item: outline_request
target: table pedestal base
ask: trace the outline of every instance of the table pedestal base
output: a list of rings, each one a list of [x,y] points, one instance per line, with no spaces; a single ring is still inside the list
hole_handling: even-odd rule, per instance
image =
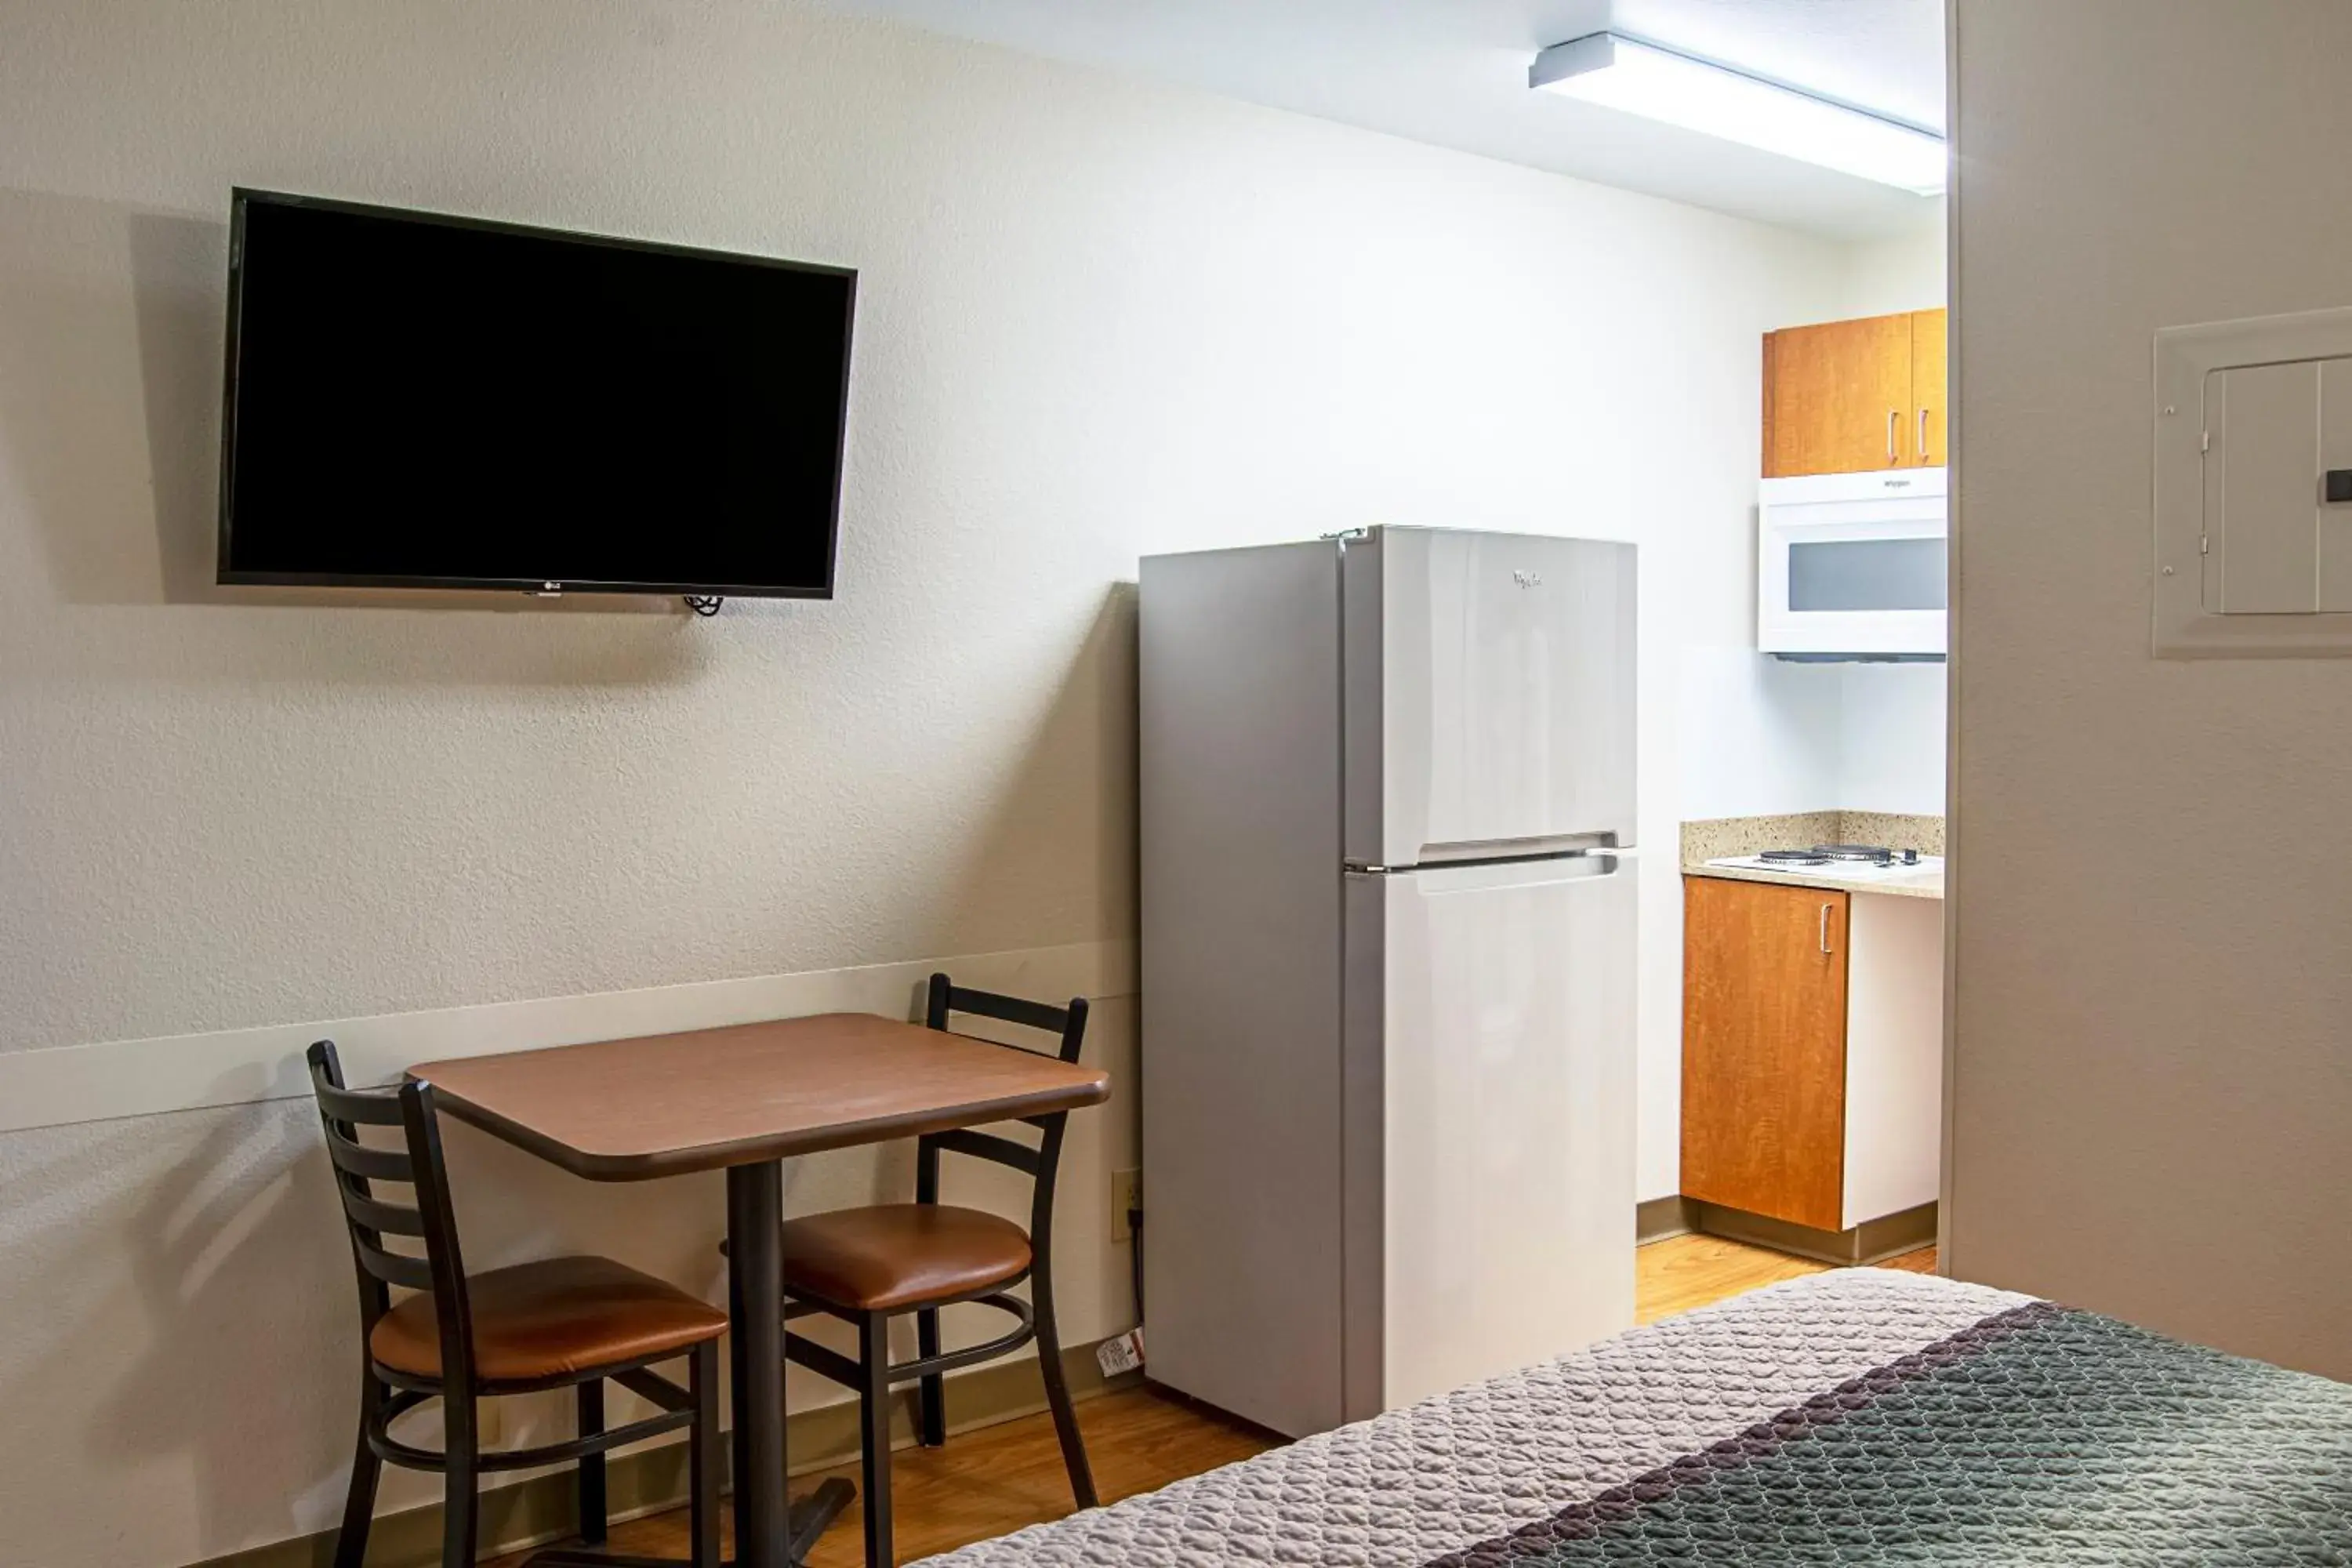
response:
[[[847,1480],[837,1477],[826,1479],[811,1492],[793,1502],[790,1509],[791,1548],[794,1563],[803,1563],[818,1540],[844,1510],[856,1499],[856,1488]]]
[[[815,1542],[856,1498],[855,1487],[845,1479],[835,1477],[790,1504],[790,1552],[794,1564],[803,1562]],[[572,1545],[549,1548],[528,1558],[523,1568],[683,1568],[685,1559],[615,1553],[598,1548]],[[730,1558],[729,1568],[739,1568],[740,1558]]]

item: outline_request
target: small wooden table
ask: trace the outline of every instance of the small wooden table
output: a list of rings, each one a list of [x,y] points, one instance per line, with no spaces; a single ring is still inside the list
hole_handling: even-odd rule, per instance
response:
[[[434,1084],[440,1105],[452,1115],[592,1181],[634,1181],[720,1168],[727,1171],[736,1557],[740,1568],[789,1568],[853,1495],[846,1482],[832,1481],[805,1502],[797,1522],[787,1507],[781,1247],[783,1158],[1097,1104],[1108,1098],[1108,1074],[1043,1055],[866,1014],[832,1015],[420,1064],[409,1075]]]

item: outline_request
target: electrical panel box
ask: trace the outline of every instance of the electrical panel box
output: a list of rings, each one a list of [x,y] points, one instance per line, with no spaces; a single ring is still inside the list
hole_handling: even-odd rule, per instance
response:
[[[2160,657],[2352,655],[2352,309],[2165,330],[2156,341],[2154,648]]]

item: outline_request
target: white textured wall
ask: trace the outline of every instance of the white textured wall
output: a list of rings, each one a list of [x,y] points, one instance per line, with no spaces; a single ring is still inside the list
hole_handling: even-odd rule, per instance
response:
[[[1838,740],[1838,804],[1841,809],[1943,816],[1947,808],[1947,697],[1948,668],[1945,663],[1856,663],[1841,666]]]
[[[1696,647],[1685,651],[1679,704],[1681,732],[1681,816],[1685,820],[1783,815],[1842,808],[1840,759],[1843,687],[1839,666],[1784,661],[1757,652],[1751,639],[1748,646]]]
[[[2339,79],[2352,48],[2352,9],[2332,0],[1958,0],[1958,636],[1955,1021],[1948,1258],[1960,1277],[2046,1294],[2236,1351],[2352,1377],[2352,828],[2343,783],[2352,773],[2352,660],[2158,661],[2150,656],[2151,334],[2164,326],[2352,304],[2352,104]]]
[[[1779,660],[1748,648],[1696,647],[1685,650],[1680,701],[1682,817],[1686,820],[1845,810],[1939,816],[1946,812],[1946,666],[1940,663],[1800,663]]]
[[[1919,223],[1907,231],[1853,246],[1849,252],[1847,276],[1840,296],[1844,315],[1861,317],[1936,308],[1948,304],[1948,205],[1945,197],[1925,201]]]
[[[1749,618],[1759,332],[1831,310],[1845,258],[1824,242],[1353,131],[774,5],[16,0],[0,14],[0,941],[8,983],[0,1050],[1123,937],[1131,931],[1131,618],[1122,589],[1141,552],[1291,537],[1381,521],[1604,533],[1643,542],[1643,819],[1644,1091],[1671,1090],[1679,1010],[1675,701],[1682,645],[1738,642]],[[737,605],[708,624],[659,606],[230,595],[208,588],[226,205],[236,182],[845,263],[863,269],[838,602]],[[46,1568],[162,1568],[329,1523],[352,1400],[347,1268],[304,1106],[284,1103],[0,1135],[0,1392],[28,1418],[0,1423],[0,1558]],[[713,1182],[586,1190],[477,1138],[457,1140],[475,1258],[594,1245],[708,1287],[719,1205]],[[796,1173],[795,1205],[893,1189],[903,1165],[863,1156]],[[1091,1243],[1068,1259],[1092,1293],[1077,1331],[1120,1325],[1115,1253]],[[1131,1062],[1131,1021],[1104,1009],[1104,1059]]]

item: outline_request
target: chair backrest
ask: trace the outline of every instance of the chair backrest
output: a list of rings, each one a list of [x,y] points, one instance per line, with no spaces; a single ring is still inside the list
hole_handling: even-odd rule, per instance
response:
[[[361,1301],[362,1342],[391,1306],[390,1289],[396,1287],[431,1293],[441,1342],[444,1382],[456,1388],[473,1383],[469,1307],[431,1086],[410,1080],[393,1093],[348,1089],[332,1041],[320,1040],[306,1054],[351,1243]],[[397,1128],[403,1136],[398,1148],[362,1142],[360,1131],[366,1127]],[[415,1199],[409,1206],[388,1201],[376,1189],[379,1182],[407,1185]],[[386,1245],[393,1236],[421,1243],[422,1256]]]
[[[958,1152],[1029,1173],[1034,1182],[1030,1235],[1040,1272],[1047,1268],[1055,1185],[1067,1112],[1020,1119],[1045,1133],[1035,1149],[1008,1138],[968,1129],[923,1135],[918,1142],[917,1201],[934,1204],[939,1198],[939,1155],[944,1152]],[[1081,1052],[1088,1012],[1088,1002],[1079,997],[1060,1007],[1024,999],[955,986],[947,974],[936,973],[929,979],[926,1022],[933,1029],[950,1031],[951,1015],[961,1014],[994,1019],[1058,1036],[1058,1059],[1076,1064]]]

